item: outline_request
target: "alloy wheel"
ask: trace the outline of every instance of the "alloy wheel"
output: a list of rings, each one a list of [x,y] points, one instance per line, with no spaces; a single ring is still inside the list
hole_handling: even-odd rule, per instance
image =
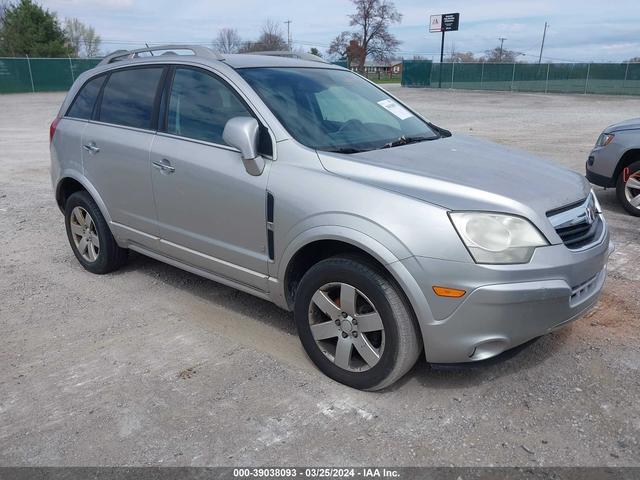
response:
[[[94,262],[98,257],[100,249],[100,244],[95,223],[87,210],[77,205],[71,213],[69,222],[73,240],[76,248],[84,260],[90,262]]]
[[[636,171],[630,175],[625,183],[625,196],[630,205],[635,208],[640,210],[640,171]]]
[[[329,283],[324,285],[315,292],[309,306],[309,322],[312,335],[317,345],[324,355],[337,366],[345,370],[353,372],[362,372],[370,369],[378,363],[384,351],[385,337],[384,327],[380,315],[372,302],[359,290],[353,286],[345,283]]]

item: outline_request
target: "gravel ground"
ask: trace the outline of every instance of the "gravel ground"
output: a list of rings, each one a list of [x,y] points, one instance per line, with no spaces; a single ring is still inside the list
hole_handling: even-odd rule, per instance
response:
[[[0,465],[366,465],[553,466],[640,466],[640,350],[639,346],[640,306],[640,220],[625,215],[615,202],[613,191],[598,191],[618,247],[611,260],[609,278],[599,305],[585,318],[497,360],[461,369],[432,369],[422,359],[400,383],[382,393],[362,393],[325,379],[309,362],[296,338],[291,315],[263,301],[133,253],[127,268],[102,278],[83,271],[68,247],[61,214],[55,205],[48,176],[48,125],[63,98],[61,94],[0,95],[0,336],[0,364],[5,374],[0,378]],[[606,124],[638,115],[640,99],[618,97],[566,96],[406,89],[387,87],[440,125],[542,154],[579,171],[596,136]]]

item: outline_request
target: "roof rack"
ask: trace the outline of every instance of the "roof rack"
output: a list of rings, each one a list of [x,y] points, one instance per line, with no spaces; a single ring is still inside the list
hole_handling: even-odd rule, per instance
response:
[[[308,53],[300,53],[289,51],[258,51],[254,52],[248,52],[248,53],[256,55],[277,56],[282,57],[297,58],[302,60],[318,62],[323,63],[330,63],[325,60],[319,56]]]
[[[189,50],[196,56],[217,60],[224,60],[224,58],[218,53],[207,47],[196,45],[185,45],[170,44],[131,50],[118,50],[104,57],[98,65],[103,65],[112,63],[118,61],[128,59],[138,58],[140,53],[152,53],[155,51]]]

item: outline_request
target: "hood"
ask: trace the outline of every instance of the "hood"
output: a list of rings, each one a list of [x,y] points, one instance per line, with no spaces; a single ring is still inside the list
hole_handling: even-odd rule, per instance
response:
[[[634,118],[617,123],[609,126],[604,130],[606,133],[610,133],[619,131],[628,130],[640,129],[640,118]]]
[[[347,155],[319,152],[320,159],[325,169],[332,173],[393,191],[453,210],[486,210],[508,212],[523,215],[530,219],[546,217],[546,212],[584,199],[589,194],[590,186],[581,175],[522,151],[466,136],[454,135],[450,137],[402,146]]]

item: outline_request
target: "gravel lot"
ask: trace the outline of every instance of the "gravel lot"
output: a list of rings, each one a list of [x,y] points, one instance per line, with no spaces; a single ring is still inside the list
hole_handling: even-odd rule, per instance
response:
[[[422,360],[400,383],[382,393],[362,393],[334,383],[319,373],[307,359],[296,337],[291,315],[266,302],[133,253],[127,268],[102,278],[84,271],[71,253],[49,183],[48,126],[63,98],[63,94],[0,95],[0,363],[5,374],[0,379],[0,465],[389,465],[545,465],[640,465],[640,264],[640,219],[627,217],[615,202],[614,191],[598,191],[617,244],[601,303],[586,317],[499,360],[462,369],[432,369]],[[639,115],[640,98],[418,90],[387,87],[440,125],[542,154],[580,172],[589,149],[604,125]]]

